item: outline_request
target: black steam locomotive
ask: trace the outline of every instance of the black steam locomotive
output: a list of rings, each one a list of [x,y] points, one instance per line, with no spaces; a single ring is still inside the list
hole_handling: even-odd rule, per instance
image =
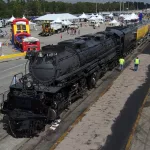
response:
[[[58,43],[58,45],[49,45],[42,47],[42,50],[38,52],[31,51],[26,54],[26,60],[27,58],[29,63],[28,68],[28,73],[23,76],[14,84],[10,86],[10,91],[8,94],[7,100],[3,102],[2,108],[2,112],[4,115],[4,126],[6,130],[10,133],[14,135],[21,136],[32,136],[36,134],[44,129],[46,124],[50,123],[58,118],[64,109],[68,108],[71,103],[79,97],[83,96],[87,88],[90,89],[95,87],[97,80],[101,77],[110,69],[114,68],[118,64],[118,60],[121,56],[125,56],[131,52],[135,48],[136,44],[136,38],[134,34],[135,31],[131,28],[125,27],[119,27],[117,28],[108,28],[103,32],[99,32],[95,34],[90,34],[78,37],[74,39],[61,42]]]

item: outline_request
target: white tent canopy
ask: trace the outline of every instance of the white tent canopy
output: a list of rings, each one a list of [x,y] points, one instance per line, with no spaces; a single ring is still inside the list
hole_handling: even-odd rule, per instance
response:
[[[107,16],[112,17],[113,17],[113,14],[112,13]]]
[[[89,17],[95,17],[95,16],[92,12],[92,15]]]
[[[36,20],[46,20],[53,21],[57,18],[59,18],[61,20],[65,19],[70,20],[78,19],[79,18],[71,14],[67,13],[63,13],[61,14],[48,14],[35,19]]]
[[[94,16],[98,17],[100,15],[98,13]]]
[[[59,18],[57,18],[57,19],[51,22],[52,23],[62,23],[62,20]]]
[[[115,24],[120,23],[114,19],[114,21],[113,19],[110,23],[109,21],[110,24]]]
[[[138,15],[137,15],[134,13],[133,13],[129,15],[124,15],[124,16],[125,19],[123,19],[127,21],[132,20],[137,20],[139,18]]]
[[[36,23],[34,23],[30,21],[29,20],[29,25],[36,25]]]
[[[68,23],[65,19],[62,23],[64,25],[68,25]]]
[[[114,25],[115,26],[119,26],[120,25],[120,21],[119,23],[118,21],[114,19],[115,20],[113,20],[110,22],[108,23]]]
[[[124,15],[122,14],[120,14],[119,17],[124,17]]]
[[[12,21],[16,18],[12,15],[12,17],[8,20],[6,21],[9,22],[14,22]]]
[[[57,19],[51,22],[52,23],[62,23],[62,20],[59,18],[57,18]]]
[[[124,20],[127,21],[131,20],[130,16],[126,16]]]
[[[36,25],[36,23],[32,23],[34,22],[29,21],[29,25]],[[22,20],[23,19],[27,19],[23,14]]]
[[[85,19],[90,18],[84,13],[80,16],[78,17],[81,19]]]
[[[67,22],[70,26],[72,23],[72,21],[71,23],[68,19]]]
[[[94,20],[98,19],[94,16],[89,19],[90,20]]]
[[[73,23],[68,20],[64,20],[62,23],[62,24],[67,25],[71,25]]]
[[[139,15],[137,15],[134,13],[132,13],[130,17],[131,19],[132,20],[140,18],[137,16]]]
[[[27,18],[23,15],[22,19],[26,19]]]
[[[102,15],[98,15],[97,19],[99,19],[103,20],[104,19]]]

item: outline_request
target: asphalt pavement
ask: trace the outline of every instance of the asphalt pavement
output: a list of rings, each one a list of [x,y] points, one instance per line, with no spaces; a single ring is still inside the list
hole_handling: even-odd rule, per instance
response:
[[[23,72],[24,74],[25,68],[25,64],[27,60],[26,60],[24,58],[20,59],[11,61],[5,62],[0,63],[0,93],[2,93],[7,90],[8,90],[11,83],[12,79],[14,75],[20,72]]]

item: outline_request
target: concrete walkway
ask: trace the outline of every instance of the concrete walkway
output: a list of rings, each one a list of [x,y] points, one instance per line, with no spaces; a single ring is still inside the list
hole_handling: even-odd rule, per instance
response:
[[[133,136],[133,138],[130,150],[150,150],[150,93],[148,93],[148,97],[143,109],[141,116],[141,117],[137,126],[135,132]]]

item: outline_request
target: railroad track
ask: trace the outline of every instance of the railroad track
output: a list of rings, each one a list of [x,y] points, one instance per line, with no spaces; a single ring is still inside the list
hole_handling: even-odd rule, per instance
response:
[[[47,126],[45,131],[41,133],[40,133],[39,137],[36,137],[32,139],[28,138],[29,139],[17,139],[13,138],[5,132],[2,128],[2,124],[0,124],[0,131],[1,129],[4,133],[0,137],[0,143],[1,145],[0,150],[1,150],[2,147],[4,150],[4,144],[8,144],[10,139],[13,146],[12,148],[10,147],[6,149],[11,150],[13,147],[13,149],[18,150],[33,149],[31,150],[38,149],[38,147],[42,141],[48,141],[48,143],[51,142],[50,146],[51,148],[51,150],[54,149],[57,144],[59,144],[59,142],[57,140],[61,141],[63,137],[61,136],[63,133],[69,132],[78,121],[75,119],[83,113],[83,112],[88,111],[89,107],[90,106],[101,96],[108,90],[112,83],[120,74],[115,67],[111,72],[107,72],[104,77],[99,80],[96,88],[86,92],[88,93],[82,98],[81,98],[73,104],[70,106],[70,110],[66,112],[63,112],[61,116],[62,120],[62,122],[58,128],[57,131],[57,137],[55,134],[56,131],[50,130],[50,125]],[[126,63],[127,61],[126,67],[130,62],[131,60],[147,46],[148,42],[145,42],[145,44],[142,43],[135,51],[134,53],[129,56],[126,57]],[[74,114],[74,119],[72,120],[69,120],[72,115],[73,112]],[[78,108],[82,105],[84,105],[84,107],[79,111]],[[64,125],[68,119],[68,123],[69,122],[67,126]],[[53,136],[55,135],[55,138],[53,139],[50,138]],[[89,97],[93,97],[90,99],[89,101]],[[78,118],[77,120],[79,120],[82,118]],[[75,114],[75,112],[79,112],[78,113]],[[98,93],[102,93],[101,95]]]

